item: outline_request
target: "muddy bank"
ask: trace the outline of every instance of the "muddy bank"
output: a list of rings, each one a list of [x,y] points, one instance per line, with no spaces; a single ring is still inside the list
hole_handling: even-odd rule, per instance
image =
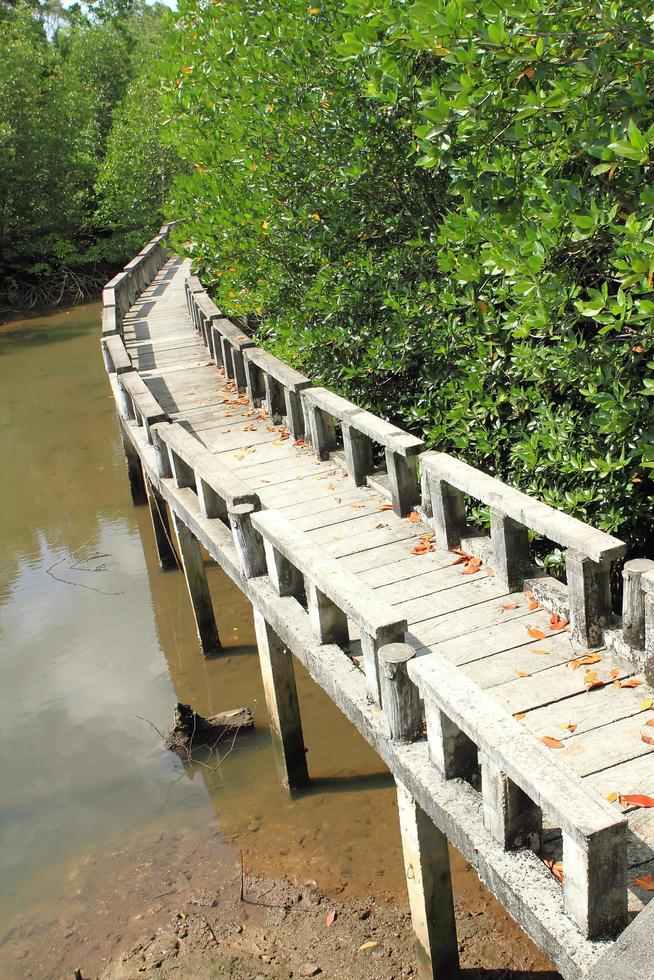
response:
[[[319,877],[267,877],[241,861],[241,850],[225,841],[217,822],[190,813],[182,826],[164,819],[153,832],[132,834],[126,841],[112,841],[103,854],[94,853],[58,869],[38,903],[10,929],[0,947],[1,977],[16,980],[72,978],[78,967],[84,980],[137,980],[142,977],[253,980],[312,976],[348,980],[389,980],[418,975],[408,906],[403,896],[376,889],[375,894],[352,897],[347,889],[325,891]],[[457,875],[456,909],[461,958],[467,980],[554,980],[559,976],[477,881],[476,875],[453,853],[460,871]]]

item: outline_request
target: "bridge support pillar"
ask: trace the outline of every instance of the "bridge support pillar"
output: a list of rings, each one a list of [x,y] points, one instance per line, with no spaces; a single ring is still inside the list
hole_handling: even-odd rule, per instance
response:
[[[398,807],[405,869],[413,928],[417,939],[419,968],[422,980],[447,980],[458,975],[459,967],[458,947],[447,839],[423,810],[402,783],[396,779]]]
[[[221,648],[212,602],[199,543],[193,534],[174,513],[173,519],[179,554],[191,601],[198,635],[203,653],[207,656],[219,652]]]
[[[147,499],[145,483],[143,471],[139,456],[121,422],[121,433],[125,457],[127,465],[129,483],[133,505],[142,505],[146,503]]]
[[[177,557],[172,541],[170,524],[166,507],[165,501],[147,478],[146,481],[146,490],[150,515],[153,528],[159,564],[162,569],[179,567]]]
[[[273,742],[282,782],[290,790],[301,788],[309,784],[306,756],[293,664],[293,656],[273,629],[258,610],[254,608],[254,621],[269,722],[273,737]]]

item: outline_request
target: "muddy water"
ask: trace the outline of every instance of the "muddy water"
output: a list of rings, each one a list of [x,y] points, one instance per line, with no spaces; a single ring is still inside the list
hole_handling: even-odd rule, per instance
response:
[[[2,464],[0,542],[0,977],[57,976],[75,950],[75,922],[86,913],[84,945],[94,942],[99,963],[118,939],[107,926],[107,894],[129,915],[129,884],[146,848],[184,828],[238,845],[253,872],[310,878],[342,897],[369,894],[404,895],[402,860],[392,781],[380,761],[300,667],[297,675],[313,787],[292,801],[279,786],[267,724],[249,605],[219,569],[211,568],[210,581],[225,651],[221,658],[208,662],[200,655],[181,572],[158,569],[147,509],[132,507],[113,402],[98,351],[99,306],[92,305],[0,328],[0,457]],[[219,764],[190,769],[162,748],[156,729],[166,729],[178,698],[205,714],[248,704],[254,708],[256,731],[223,751]],[[169,891],[175,870],[152,860],[148,874],[152,895]],[[493,904],[459,860],[457,883],[488,910]],[[507,944],[522,943],[528,957],[539,958],[517,931],[507,926]],[[93,937],[93,910],[106,918]]]

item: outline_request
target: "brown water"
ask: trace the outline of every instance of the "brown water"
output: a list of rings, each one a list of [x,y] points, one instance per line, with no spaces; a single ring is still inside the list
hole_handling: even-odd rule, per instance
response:
[[[211,568],[210,579],[225,654],[208,662],[200,654],[181,572],[161,572],[155,559],[147,509],[132,507],[113,402],[98,350],[99,306],[92,305],[0,328],[0,456],[2,463],[0,546],[0,976],[58,976],[66,930],[85,910],[92,924],[100,892],[120,903],[144,847],[178,832],[215,834],[239,845],[252,871],[316,879],[324,889],[348,895],[405,893],[393,783],[379,759],[298,665],[297,679],[313,787],[292,801],[279,785],[267,723],[249,604],[218,568]],[[162,747],[156,729],[167,729],[178,698],[204,713],[251,704],[257,730],[226,751],[218,766],[188,769]],[[459,861],[458,883],[482,895],[474,874]],[[169,885],[170,870],[151,870],[153,894]],[[116,942],[104,922],[103,942]]]

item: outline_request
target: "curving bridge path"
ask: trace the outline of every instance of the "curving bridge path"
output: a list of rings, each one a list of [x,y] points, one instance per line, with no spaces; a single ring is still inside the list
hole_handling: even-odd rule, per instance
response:
[[[567,977],[642,977],[643,935],[652,935],[652,914],[642,911],[654,887],[654,763],[654,693],[643,672],[654,654],[654,561],[626,562],[623,617],[610,612],[610,565],[625,554],[623,542],[568,517],[443,453],[425,452],[421,441],[312,382],[257,346],[245,327],[223,317],[185,263],[166,254],[167,226],[104,290],[102,350],[119,411],[133,498],[149,504],[161,565],[183,565],[202,647],[207,656],[221,651],[200,544],[252,601],[266,699],[284,781],[295,790],[309,781],[291,654],[295,655],[382,757],[396,779],[410,905],[425,976],[452,977],[459,965],[446,840],[457,846],[516,920]],[[534,536],[545,537],[566,549],[566,586],[533,565],[529,547]],[[470,506],[489,509],[490,533],[468,526]]]

